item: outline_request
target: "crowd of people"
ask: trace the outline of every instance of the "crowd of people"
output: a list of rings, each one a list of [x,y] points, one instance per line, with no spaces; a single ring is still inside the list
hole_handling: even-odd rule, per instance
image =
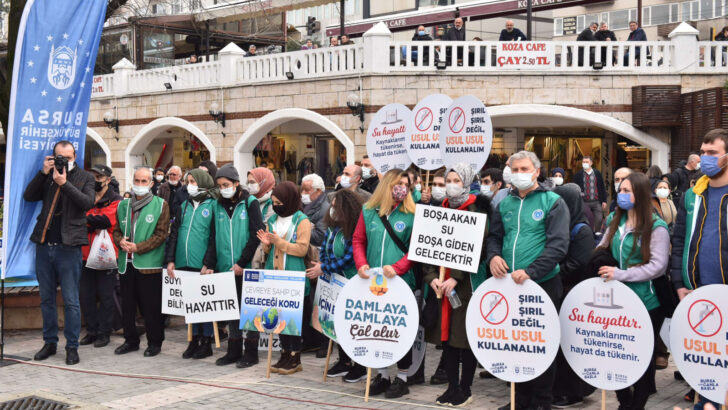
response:
[[[728,252],[726,209],[728,205],[728,130],[716,129],[706,134],[699,151],[669,175],[652,166],[646,173],[620,167],[614,174],[614,200],[609,205],[605,179],[586,155],[568,183],[569,172],[561,168],[545,169],[534,152],[522,151],[510,156],[504,169],[488,168],[477,173],[464,163],[436,171],[430,180],[424,180],[416,168],[394,169],[380,175],[367,157],[344,168],[335,188],[329,193],[320,175],[308,174],[299,181],[278,181],[268,168],[256,168],[241,176],[231,163],[218,168],[209,160],[186,172],[177,166],[153,170],[142,166],[134,171],[131,189],[122,199],[108,166],[94,165],[88,172],[75,165],[76,155],[72,144],[61,140],[24,192],[25,201],[43,203],[31,240],[36,244],[36,269],[42,301],[44,345],[34,358],[42,361],[57,352],[56,286],[60,284],[64,303],[66,364],[79,363],[78,345],[107,346],[113,328],[123,327],[124,343],[114,349],[118,356],[140,350],[141,333],[136,319],[140,313],[147,342],[144,357],[159,355],[166,335],[161,306],[162,271],[189,270],[209,274],[233,271],[239,298],[244,268],[306,271],[304,315],[311,316],[315,280],[325,272],[368,278],[373,268],[381,268],[386,278],[401,277],[412,291],[425,294],[426,341],[442,348],[439,364],[428,381],[448,385],[436,403],[458,407],[470,404],[477,362],[467,340],[464,316],[474,290],[488,277],[502,278],[508,275],[519,285],[529,279],[541,286],[558,309],[567,292],[582,280],[594,277],[623,282],[636,292],[649,312],[655,335],[680,300],[699,286],[726,283],[727,258],[718,258]],[[408,246],[418,204],[488,214],[488,222],[477,274],[447,268],[442,279],[439,266],[421,265],[408,259]],[[530,382],[516,383],[515,404],[518,409],[564,408],[581,402],[595,390],[579,380],[561,354],[545,373]],[[307,325],[300,336],[281,335],[281,354],[270,370],[284,375],[302,371],[301,353],[321,350],[327,340]],[[393,379],[386,369],[379,369],[370,384],[370,394],[396,398],[409,394],[409,386],[426,382],[424,364],[411,378],[412,350],[399,361]],[[227,351],[215,363],[246,368],[258,364],[258,332],[241,332],[239,320],[227,322]],[[621,409],[644,409],[650,395],[655,392],[655,372],[666,367],[667,348],[656,342],[652,363],[637,383],[616,393]],[[89,248],[101,234],[109,234],[118,253],[117,267],[100,271],[86,266]],[[193,338],[181,357],[199,359],[213,355],[211,322],[193,325]],[[326,373],[352,383],[366,378],[366,371],[339,348],[339,358]],[[461,307],[433,296],[454,293],[460,298]],[[121,297],[120,327],[114,325],[116,297]],[[80,338],[82,312],[86,323],[86,336]],[[486,371],[481,371],[481,378],[494,378]]]

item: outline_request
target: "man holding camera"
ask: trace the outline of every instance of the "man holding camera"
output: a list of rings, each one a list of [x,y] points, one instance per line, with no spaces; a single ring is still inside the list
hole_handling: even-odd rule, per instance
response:
[[[36,274],[39,285],[43,326],[44,347],[34,356],[34,360],[43,360],[56,353],[58,340],[58,327],[56,305],[57,284],[60,284],[64,305],[64,335],[66,339],[66,363],[71,366],[79,362],[78,350],[81,321],[79,298],[79,283],[81,272],[82,246],[88,244],[86,221],[86,212],[95,204],[94,177],[75,164],[76,154],[74,146],[68,141],[60,141],[55,144],[52,156],[46,156],[41,170],[29,183],[24,193],[24,199],[29,202],[42,201],[42,207],[30,240],[36,244]]]

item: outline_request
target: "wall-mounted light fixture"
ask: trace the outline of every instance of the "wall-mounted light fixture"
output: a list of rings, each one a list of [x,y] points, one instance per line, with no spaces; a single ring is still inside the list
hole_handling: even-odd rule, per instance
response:
[[[118,142],[119,139],[118,134],[119,130],[119,126],[118,111],[117,106],[113,107],[114,112],[110,111],[105,112],[103,119],[104,123],[106,123],[107,127],[115,130],[117,135],[115,137]]]
[[[226,122],[225,112],[221,111],[217,102],[212,102],[209,109],[209,113],[213,119],[214,123],[219,123],[224,129]]]
[[[360,95],[355,93],[351,93],[347,98],[347,106],[352,112],[352,116],[358,116],[361,122],[360,129],[361,132],[364,132],[364,119],[365,105],[362,103]]]

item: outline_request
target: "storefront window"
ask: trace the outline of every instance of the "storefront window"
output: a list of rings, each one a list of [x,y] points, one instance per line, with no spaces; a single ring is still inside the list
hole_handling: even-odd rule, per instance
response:
[[[175,62],[175,57],[173,35],[165,32],[149,31],[144,30],[143,39],[143,58],[144,68],[148,69],[161,67],[172,66]]]
[[[95,66],[94,73],[96,75],[108,74],[113,73],[112,67],[123,58],[133,61],[132,50],[134,49],[133,42],[132,28],[128,26],[123,28],[105,30],[100,41],[98,55]]]

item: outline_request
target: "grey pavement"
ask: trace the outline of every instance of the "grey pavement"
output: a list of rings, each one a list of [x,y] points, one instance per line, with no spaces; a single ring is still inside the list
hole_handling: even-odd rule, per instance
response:
[[[44,361],[23,363],[0,367],[0,408],[3,401],[32,394],[72,404],[78,408],[147,409],[213,409],[224,408],[257,409],[323,409],[348,408],[402,409],[436,407],[435,398],[446,390],[446,386],[419,385],[410,387],[410,394],[395,401],[386,400],[382,396],[372,397],[368,403],[363,400],[365,382],[349,384],[338,378],[322,382],[325,359],[318,359],[312,354],[303,354],[303,371],[289,376],[273,374],[266,380],[264,368],[266,352],[260,351],[261,364],[249,369],[236,369],[234,365],[219,367],[213,362],[225,353],[225,341],[211,358],[182,360],[181,355],[186,346],[186,326],[168,328],[161,355],[151,358],[143,358],[144,341],[140,350],[123,356],[114,355],[113,350],[124,341],[120,335],[112,335],[111,342],[107,347],[82,346],[79,351],[81,362],[75,366],[66,366],[62,336],[58,354]],[[671,360],[668,368],[657,372],[657,393],[650,398],[647,409],[669,409],[690,407],[681,397],[689,389],[684,382],[674,380],[675,367]],[[473,386],[474,400],[469,409],[495,409],[509,401],[509,389],[505,382],[493,379],[480,379],[477,375]],[[6,333],[6,354],[29,358],[43,345],[40,330]],[[426,375],[428,380],[436,368],[441,352],[429,345],[426,359]],[[601,396],[597,391],[576,409],[599,409]],[[615,393],[608,392],[607,409],[617,409]],[[278,353],[273,352],[273,361],[277,360]]]

